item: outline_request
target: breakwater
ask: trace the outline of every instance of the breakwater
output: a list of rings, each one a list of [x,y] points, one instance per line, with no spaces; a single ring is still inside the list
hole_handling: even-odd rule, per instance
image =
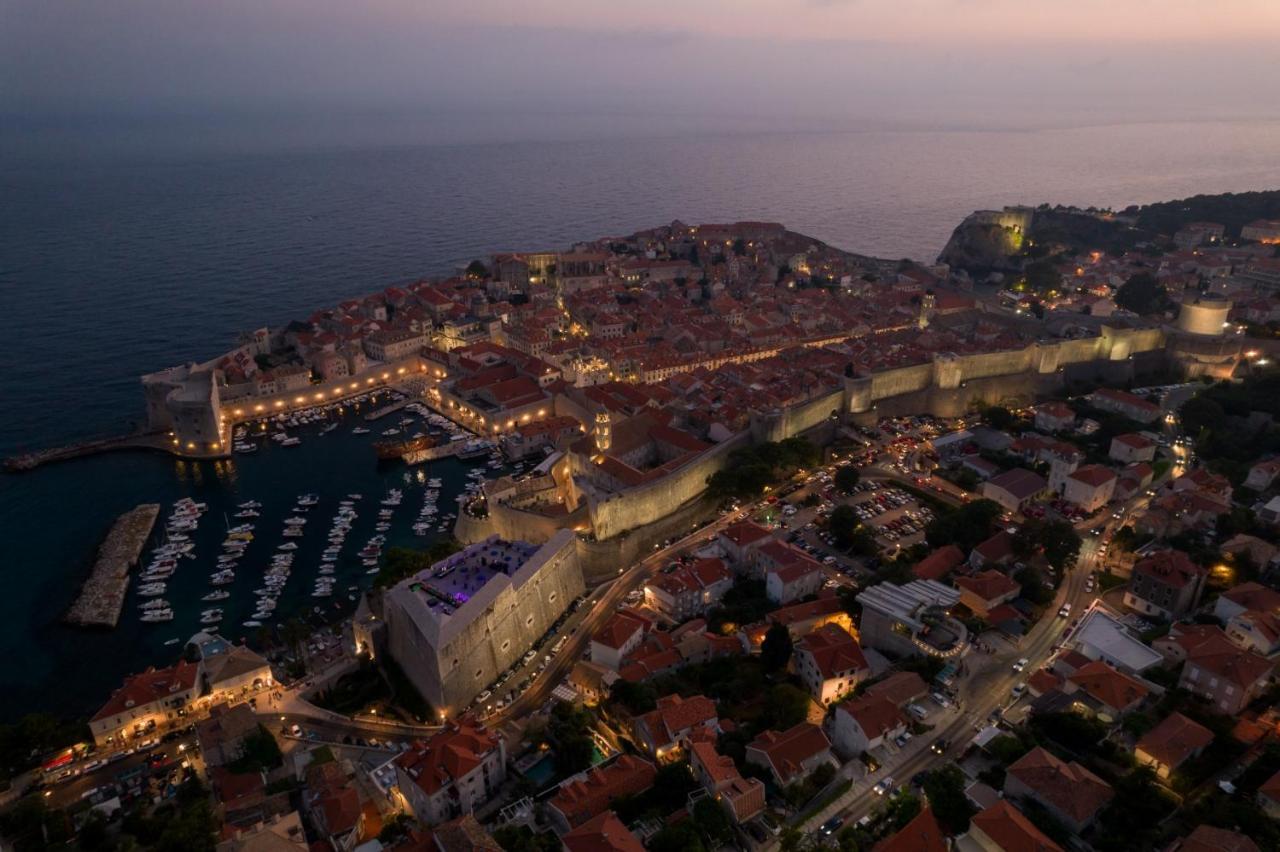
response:
[[[151,533],[160,510],[159,504],[147,503],[138,506],[118,518],[99,547],[94,565],[77,598],[63,620],[76,626],[114,628],[119,620],[128,586],[130,568],[136,564]]]

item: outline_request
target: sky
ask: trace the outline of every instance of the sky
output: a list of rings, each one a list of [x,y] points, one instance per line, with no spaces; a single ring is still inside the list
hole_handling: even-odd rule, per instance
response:
[[[414,116],[452,115],[478,136],[798,129],[877,127],[1034,127],[1141,121],[1280,117],[1280,2],[1274,0],[648,0],[273,0],[0,0],[0,114],[14,127],[92,119],[104,122],[254,121],[333,129],[346,123],[412,126]]]

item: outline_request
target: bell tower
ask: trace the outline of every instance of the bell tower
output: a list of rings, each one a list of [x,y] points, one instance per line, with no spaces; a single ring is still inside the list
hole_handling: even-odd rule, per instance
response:
[[[595,420],[593,432],[595,446],[598,453],[602,454],[608,451],[611,444],[611,418],[608,411],[599,411],[595,416]]]

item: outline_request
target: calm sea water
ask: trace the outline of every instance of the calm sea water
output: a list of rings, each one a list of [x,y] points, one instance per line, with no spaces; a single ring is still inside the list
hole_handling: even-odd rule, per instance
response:
[[[1042,201],[1102,206],[1280,186],[1280,123],[1124,125],[1032,132],[894,132],[700,137],[642,140],[189,154],[177,149],[142,156],[125,153],[28,154],[0,160],[0,288],[6,344],[0,348],[0,454],[127,429],[140,414],[139,374],[225,350],[238,330],[287,321],[346,297],[419,276],[444,273],[495,250],[564,247],[575,241],[670,222],[772,219],[847,249],[884,256],[933,259],[960,218],[975,208]],[[58,624],[103,532],[117,514],[144,500],[165,503],[188,494],[211,503],[198,550],[211,560],[227,506],[245,498],[267,502],[260,529],[278,535],[280,518],[297,494],[313,490],[325,496],[311,523],[324,526],[343,493],[362,490],[369,501],[403,478],[403,470],[377,470],[370,453],[344,430],[224,464],[188,464],[150,455],[110,455],[0,479],[0,688],[2,717],[37,708],[77,714],[94,708],[123,674],[172,657],[163,640],[193,631],[205,565],[174,582],[171,599],[184,610],[178,623],[143,629],[130,617],[114,634],[80,633]],[[443,507],[460,488],[461,466],[440,468],[448,482]],[[308,588],[315,568],[300,556],[291,584]],[[367,505],[350,543],[368,538],[376,511]],[[412,492],[398,512],[400,539],[420,497]],[[241,604],[255,584],[240,578],[234,588]],[[256,541],[244,566],[274,549]]]

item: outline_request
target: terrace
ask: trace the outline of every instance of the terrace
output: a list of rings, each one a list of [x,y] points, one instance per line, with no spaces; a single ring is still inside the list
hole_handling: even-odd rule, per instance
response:
[[[408,588],[422,603],[426,611],[441,624],[461,606],[471,599],[497,575],[511,576],[538,550],[538,546],[527,543],[492,539],[466,548],[416,575]]]

